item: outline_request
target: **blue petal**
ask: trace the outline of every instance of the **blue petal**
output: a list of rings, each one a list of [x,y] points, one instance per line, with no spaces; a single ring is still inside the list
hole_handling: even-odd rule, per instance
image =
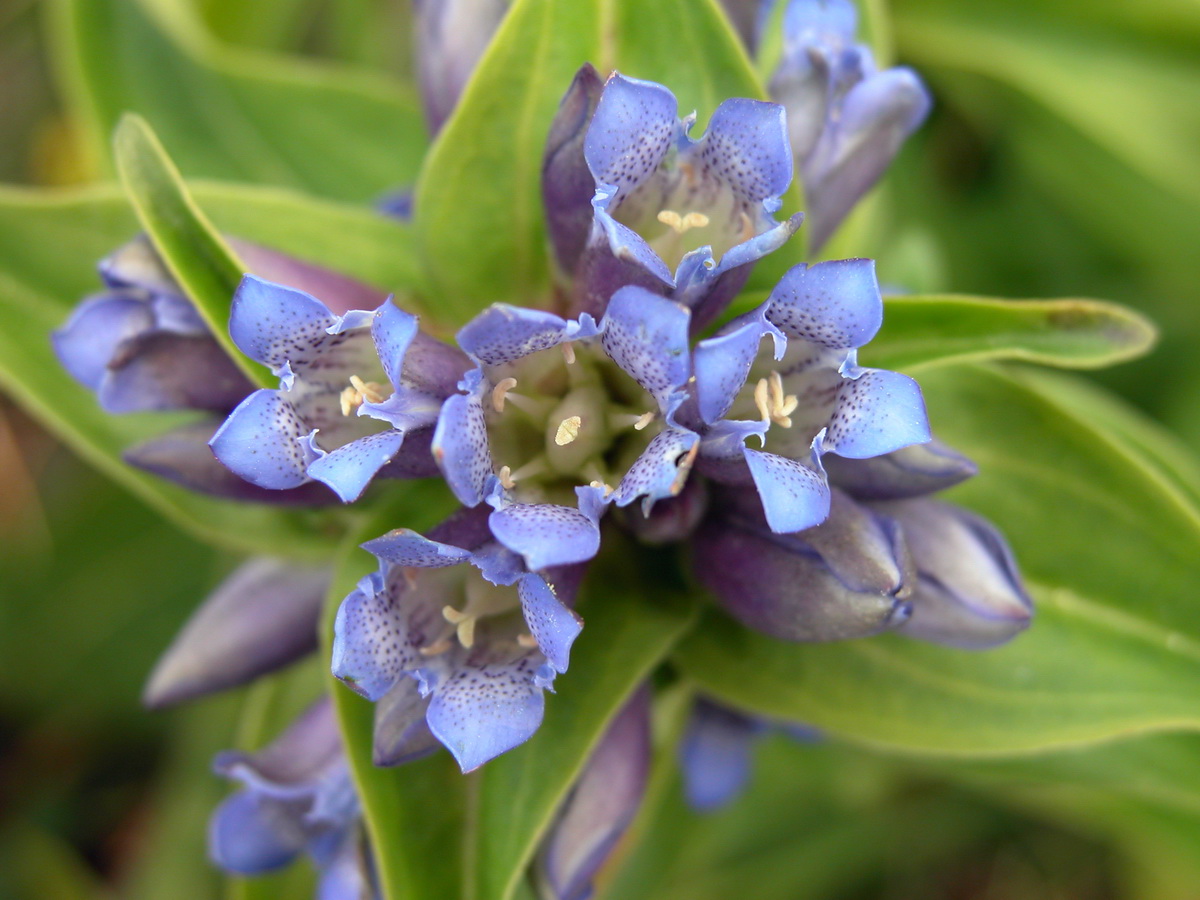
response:
[[[261,487],[279,489],[296,487],[307,482],[306,467],[316,456],[301,440],[307,431],[292,405],[281,392],[263,389],[250,394],[230,415],[213,436],[210,445],[217,458],[232,471],[248,481]]]
[[[453,545],[432,540],[410,529],[400,528],[362,544],[362,548],[376,556],[380,561],[403,567],[438,568],[465,562],[471,557],[470,551]]]
[[[310,359],[327,340],[327,330],[337,319],[322,302],[310,294],[247,274],[243,278],[234,295],[230,319],[230,334],[235,344],[251,358],[271,367],[276,374],[280,374],[287,363]]]
[[[226,799],[215,812],[209,826],[209,853],[214,863],[226,871],[246,875],[254,875],[284,866],[295,858],[304,847],[304,835],[289,819],[280,806],[249,791],[241,791]]]
[[[786,339],[763,315],[761,310],[731,322],[719,335],[700,342],[694,351],[695,390],[700,414],[705,424],[712,424],[727,413],[745,382],[752,364],[757,357],[762,338],[769,334],[773,338],[777,359],[782,355]]]
[[[656,172],[680,130],[677,112],[677,101],[671,92],[661,85],[613,74],[607,81],[585,140],[585,158],[598,185],[609,185],[616,189],[608,202],[613,208],[631,191]]]
[[[537,683],[539,659],[531,654],[506,663],[494,662],[464,666],[436,688],[427,716],[430,729],[454,756],[465,774],[529,739],[540,726],[544,712],[544,695]]]
[[[395,390],[400,389],[405,356],[418,330],[418,322],[417,318],[402,310],[389,298],[375,311],[371,324],[371,332],[375,347],[386,376]]]
[[[408,671],[423,662],[418,649],[408,638],[408,624],[386,587],[381,576],[374,574],[363,579],[352,593],[344,599],[336,615],[331,667],[333,675],[370,700],[377,701]]]
[[[766,202],[766,211],[773,212],[779,207],[778,197],[786,191],[793,177],[793,161],[787,133],[785,112],[782,105],[744,98],[732,98],[724,101],[718,106],[697,149],[701,167],[711,171],[734,191],[740,199],[752,203]]]
[[[801,264],[789,270],[770,294],[766,317],[791,338],[798,338],[832,349],[847,349],[861,347],[872,339],[882,323],[883,303],[874,269],[874,261],[869,259],[830,260],[813,266]]]
[[[356,831],[337,835],[338,846],[321,867],[321,875],[315,895],[315,900],[360,900],[374,896],[368,867],[363,857]]]
[[[571,646],[583,627],[583,620],[560,601],[548,583],[540,575],[526,574],[518,581],[518,590],[525,620],[540,649],[554,669],[561,673],[567,671]]]
[[[700,437],[693,432],[668,427],[653,438],[642,453],[621,479],[613,496],[617,506],[624,507],[643,496],[643,514],[648,515],[655,501],[678,495],[685,483],[694,458],[692,453]]]
[[[355,440],[329,453],[322,452],[307,468],[307,475],[326,484],[347,504],[357,500],[375,475],[396,456],[404,442],[405,434],[397,430],[389,430]]]
[[[153,327],[154,321],[149,307],[144,301],[119,293],[93,296],[83,301],[74,311],[66,323],[52,334],[53,345],[60,362],[77,381],[92,390],[98,389],[118,346],[125,340]]]
[[[554,346],[577,336],[579,325],[548,312],[502,304],[494,304],[473,319],[457,333],[458,345],[475,359],[486,365],[499,365],[515,361],[531,354]]]
[[[932,437],[923,398],[918,384],[911,377],[885,370],[863,369],[850,374],[850,379],[842,383],[823,444],[824,450],[851,458],[867,458],[891,452],[910,445],[929,441]]]
[[[410,678],[403,678],[376,704],[372,744],[374,765],[383,767],[394,766],[422,757],[436,748],[438,743],[431,733],[425,720],[430,699],[421,696],[416,681]]]
[[[830,491],[823,472],[809,467],[799,461],[764,452],[746,449],[745,457],[759,495],[768,524],[772,530],[778,533],[794,532],[815,526],[827,518],[830,507]]]
[[[482,501],[488,479],[493,473],[485,416],[478,393],[473,392],[469,395],[457,394],[447,399],[443,405],[434,433],[432,444],[433,455],[448,485],[458,500],[467,506],[475,506]]]
[[[607,354],[665,408],[669,396],[686,384],[691,374],[688,339],[690,313],[686,308],[639,287],[629,286],[619,290],[612,296],[602,323],[602,345]]]
[[[821,43],[848,42],[854,39],[857,24],[857,14],[854,4],[848,0],[788,0],[782,23],[786,42]]]
[[[579,510],[557,505],[514,503],[495,510],[489,518],[489,525],[496,538],[508,548],[524,557],[526,564],[531,571],[539,571],[548,567],[582,562],[592,558],[599,549],[600,535],[597,523]]]

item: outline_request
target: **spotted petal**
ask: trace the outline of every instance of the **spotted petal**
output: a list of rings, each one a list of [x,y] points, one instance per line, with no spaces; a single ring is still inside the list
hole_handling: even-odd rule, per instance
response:
[[[781,533],[793,532],[812,527],[823,521],[829,513],[830,497],[828,485],[823,472],[800,461],[765,452],[746,449],[745,457],[759,495],[769,525],[773,531]]]
[[[597,521],[578,510],[569,507],[547,504],[511,503],[495,510],[488,520],[493,533],[502,544],[524,557],[526,564],[531,571],[539,571],[548,567],[566,565],[591,559],[599,549],[600,537]]]
[[[448,485],[458,500],[467,506],[475,506],[482,501],[488,479],[493,472],[485,417],[478,391],[467,394],[457,394],[447,399],[443,405],[433,436],[432,453]]]
[[[317,456],[302,440],[308,430],[283,392],[263,389],[250,394],[230,415],[213,436],[210,445],[217,458],[232,471],[253,484],[272,489],[294,488],[308,481],[307,466]]]
[[[506,304],[495,304],[478,315],[459,331],[457,337],[458,345],[475,359],[486,365],[499,365],[512,362],[534,353],[573,339],[591,337],[596,331],[594,323],[589,316],[582,322],[568,321],[550,312],[513,306]]]
[[[762,338],[770,334],[774,342],[776,360],[781,357],[786,341],[785,337],[764,315],[764,310],[760,309],[731,323],[716,336],[699,342],[694,351],[695,390],[700,414],[705,424],[712,424],[726,414],[746,381],[752,365],[757,357]]]
[[[661,85],[614,74],[606,83],[585,141],[585,157],[597,184],[616,188],[608,198],[608,206],[614,206],[655,172],[680,132],[677,101],[672,93]]]
[[[435,690],[427,715],[427,721],[432,732],[454,756],[465,774],[529,739],[540,726],[544,712],[541,653],[528,653],[511,660],[492,660],[480,645],[465,664],[456,670]]]
[[[328,453],[323,452],[310,438],[305,438],[318,457],[307,467],[307,475],[328,485],[344,502],[349,503],[359,498],[374,476],[400,453],[406,435],[396,429],[361,437]]]
[[[690,314],[686,308],[642,288],[632,286],[623,288],[612,296],[602,323],[602,344],[606,353],[665,408],[670,395],[685,385],[691,374],[688,339]]]
[[[526,623],[539,648],[556,671],[562,673],[568,670],[570,646],[583,628],[583,621],[579,616],[561,602],[544,578],[534,574],[525,574],[518,582],[518,590]]]
[[[325,344],[329,329],[337,319],[322,302],[310,294],[251,275],[245,275],[234,294],[230,319],[230,334],[235,344],[251,358],[268,366],[278,375],[282,373],[286,364],[310,358]]]
[[[839,350],[861,347],[873,338],[882,323],[883,305],[872,259],[849,259],[828,261],[811,266],[802,263],[789,270],[770,294],[766,317],[790,338],[798,338],[827,348]]]
[[[653,438],[642,453],[621,479],[613,496],[616,506],[627,506],[639,498],[644,498],[642,506],[643,514],[648,515],[655,501],[678,495],[683,488],[694,458],[693,451],[700,437],[691,431],[667,427]]]
[[[410,529],[401,528],[360,545],[383,562],[402,567],[439,568],[467,561],[471,556],[470,551],[454,545],[430,539]]]
[[[888,453],[907,446],[928,441],[932,438],[923,398],[918,384],[908,376],[884,370],[856,369],[849,372],[849,377],[839,388],[835,406],[824,441],[824,449],[849,458],[866,458]]]
[[[332,663],[332,673],[354,690],[373,701],[377,701],[403,677],[423,661],[418,649],[426,643],[418,638],[428,633],[430,644],[434,638],[434,631],[441,626],[440,607],[433,609],[437,602],[422,604],[413,609],[402,609],[382,574],[373,573],[360,581],[358,586],[342,603],[336,616]]]

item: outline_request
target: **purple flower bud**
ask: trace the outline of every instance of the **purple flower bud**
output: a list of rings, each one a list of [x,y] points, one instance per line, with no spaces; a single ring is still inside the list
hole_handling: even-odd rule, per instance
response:
[[[1032,602],[1024,588],[1012,554],[1001,533],[986,520],[957,506],[927,499],[872,504],[874,508],[898,520],[917,571],[911,598],[912,614],[900,631],[908,636],[967,649],[983,649],[1000,645],[1012,639],[1029,625],[1033,612]]]
[[[416,28],[416,50],[418,57],[418,72],[429,131],[435,135],[451,115],[461,94],[507,10],[507,0],[415,0]]]
[[[584,900],[591,896],[593,880],[635,817],[645,792],[651,757],[650,690],[642,685],[610,724],[592,754],[545,841],[540,858],[539,871],[548,896],[558,900]]]
[[[821,525],[793,534],[772,533],[761,512],[755,515],[753,500],[730,491],[714,498],[711,514],[692,542],[693,566],[699,581],[712,591],[731,614],[747,626],[779,639],[797,641],[830,641],[864,637],[899,626],[908,616],[910,605],[906,602],[913,576],[910,559],[895,524],[834,490],[829,516]]]
[[[331,578],[326,568],[299,565],[293,560],[253,558],[233,572],[192,616],[156,666],[143,695],[143,702],[151,708],[161,708],[237,686],[282,667],[317,649],[317,619]]]

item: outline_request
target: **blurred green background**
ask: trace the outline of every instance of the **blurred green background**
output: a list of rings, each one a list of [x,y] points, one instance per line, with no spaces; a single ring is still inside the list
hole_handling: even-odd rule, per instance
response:
[[[905,150],[876,198],[888,227],[874,237],[883,279],[922,291],[950,290],[1013,297],[1092,296],[1119,301],[1151,315],[1162,327],[1162,343],[1152,356],[1095,377],[1200,448],[1200,277],[1200,7],[1192,0],[1068,0],[1052,5],[1023,0],[894,0],[890,22],[895,58],[919,69],[937,97],[933,117]],[[208,771],[212,752],[235,743],[244,692],[164,715],[142,712],[137,697],[151,665],[193,606],[236,561],[189,538],[72,456],[8,400],[0,401],[0,898],[307,896],[304,872],[255,886],[226,883],[205,861],[203,822],[225,787]],[[775,737],[761,746],[754,790],[730,810],[702,820],[685,814],[674,783],[657,785],[666,799],[645,824],[648,841],[616,874],[608,896],[729,897],[755,884],[755,898],[979,898],[1195,898],[1200,877],[1200,741],[1169,735],[1056,755],[1033,762],[954,764],[889,758],[837,743],[807,747]],[[349,72],[366,79],[411,81],[411,40],[405,0],[92,0],[116,21],[151,29],[154,37],[112,43],[113,73],[156,66],[155,53],[232,73],[251,63],[306,77]],[[45,186],[78,184],[110,178],[82,132],[58,3],[9,0],[0,13],[0,182]],[[690,863],[716,861],[723,877],[689,881]],[[179,161],[189,176],[239,174],[206,169],[201,159]],[[182,119],[202,117],[183,102]]]

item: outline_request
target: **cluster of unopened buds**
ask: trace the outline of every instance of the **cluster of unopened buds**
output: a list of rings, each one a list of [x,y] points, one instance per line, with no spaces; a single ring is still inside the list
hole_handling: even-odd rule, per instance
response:
[[[379,560],[337,612],[332,668],[342,682],[376,703],[375,762],[394,766],[445,746],[467,772],[527,740],[542,723],[545,690],[568,668],[572,644],[587,630],[573,607],[588,566],[617,528],[681,563],[738,622],[784,641],[831,641],[865,637],[887,630],[962,647],[996,646],[1026,627],[1032,610],[1002,536],[981,518],[930,496],[973,475],[973,463],[932,438],[919,386],[906,375],[859,366],[856,354],[882,326],[883,304],[872,260],[848,259],[792,267],[757,307],[728,315],[757,260],[786,244],[803,217],[775,218],[797,165],[803,175],[818,247],[880,174],[929,107],[925,90],[910,70],[875,71],[868,50],[854,42],[850,4],[793,2],[786,11],[784,60],[771,86],[780,104],[733,98],[719,105],[699,140],[667,87],[615,74],[603,81],[589,65],[579,71],[550,130],[544,165],[545,214],[560,286],[549,309],[493,304],[460,328],[452,344],[421,330],[419,319],[375,291],[340,275],[239,241],[234,245],[250,269],[233,299],[229,333],[240,350],[279,376],[279,389],[254,389],[221,349],[142,237],[102,264],[107,292],[86,301],[55,338],[64,365],[112,411],[202,408],[210,417],[129,450],[128,461],[197,490],[248,501],[305,504],[358,501],[375,481],[441,477],[462,508],[424,535],[402,526],[362,545]],[[358,805],[328,699],[322,701],[266,751],[221,757],[218,770],[245,783],[213,820],[213,857],[234,872],[262,872],[308,850],[323,870],[323,896],[364,896],[372,871],[357,827]],[[161,706],[250,680],[312,651],[329,572],[259,559],[248,562],[203,606],[160,664],[147,690],[148,703]],[[637,807],[649,762],[648,689],[640,690],[616,719],[559,821],[582,815],[606,791],[625,792],[588,839],[611,846]],[[682,754],[698,806],[726,798],[739,781],[705,747],[752,738],[759,725],[705,701],[698,709]],[[603,853],[576,867],[562,827],[545,842],[541,874],[557,897],[582,897]],[[436,125],[450,74],[426,72]]]

